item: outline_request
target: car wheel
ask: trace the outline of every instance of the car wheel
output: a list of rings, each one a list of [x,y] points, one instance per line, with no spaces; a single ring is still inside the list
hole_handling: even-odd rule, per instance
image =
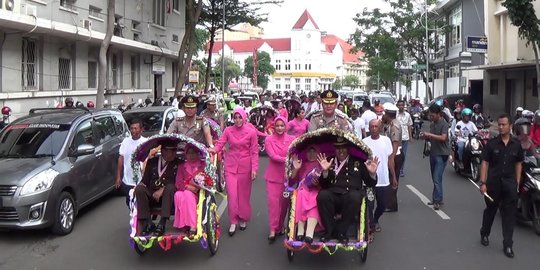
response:
[[[52,233],[59,235],[65,235],[69,234],[72,230],[74,226],[75,217],[76,213],[75,208],[75,203],[72,195],[68,192],[64,191],[60,195],[56,205],[55,211],[54,222],[52,229]]]

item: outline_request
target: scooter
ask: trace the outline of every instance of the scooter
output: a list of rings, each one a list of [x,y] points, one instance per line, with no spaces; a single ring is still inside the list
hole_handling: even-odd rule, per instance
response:
[[[412,132],[413,138],[418,140],[420,136],[420,132],[422,127],[423,121],[420,115],[420,113],[416,113],[412,115],[413,123],[413,127]]]
[[[522,182],[519,188],[517,217],[520,222],[532,222],[536,234],[540,236],[540,168],[538,168],[538,161],[536,157],[532,156],[529,156],[524,158],[523,167],[523,175]],[[540,154],[540,149],[536,149],[536,155]]]
[[[452,141],[452,147],[454,152],[454,158],[452,164],[456,173],[469,177],[469,176],[475,181],[479,181],[480,176],[481,158],[482,150],[484,146],[481,139],[480,135],[478,133],[474,135],[470,134],[465,143],[463,154],[463,160],[459,160],[457,141],[455,140]],[[459,125],[456,129],[460,129]],[[485,136],[484,134],[481,136]]]

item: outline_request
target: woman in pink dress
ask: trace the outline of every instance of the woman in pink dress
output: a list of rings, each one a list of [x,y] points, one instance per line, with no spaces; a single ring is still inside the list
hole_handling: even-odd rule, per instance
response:
[[[300,182],[298,190],[297,188],[295,211],[295,220],[298,224],[297,229],[297,240],[312,244],[315,229],[320,222],[320,218],[317,206],[317,196],[319,191],[317,174],[320,174],[320,168],[317,156],[319,152],[315,146],[309,146],[307,153],[307,161],[303,161],[298,158],[298,156],[293,156],[293,170],[291,178],[294,181],[295,180]],[[305,227],[307,221],[307,229]]]
[[[284,105],[284,103],[280,101],[278,104],[278,110],[279,116],[281,116],[288,121],[288,112]]]
[[[288,133],[294,137],[298,137],[302,135],[307,132],[309,126],[309,122],[305,117],[305,111],[302,107],[295,112],[295,116],[294,117],[288,124]]]
[[[283,196],[285,177],[285,163],[288,147],[294,139],[294,137],[286,133],[286,128],[287,120],[281,116],[278,116],[275,121],[275,133],[272,135],[267,137],[265,143],[265,148],[270,160],[265,175],[267,190],[267,194],[269,217],[270,235],[269,233],[268,239],[270,243],[274,242],[276,237],[276,233],[281,233],[283,229],[283,225],[289,201]]]
[[[256,178],[259,160],[257,135],[254,129],[246,124],[247,118],[246,112],[241,108],[236,108],[233,113],[234,125],[226,128],[216,144],[214,149],[209,149],[210,152],[222,152],[227,143],[229,147],[224,156],[226,186],[228,197],[228,213],[230,222],[229,235],[233,237],[238,223],[241,231],[247,229],[247,223],[251,218],[251,205],[250,200],[252,183]]]
[[[186,145],[186,161],[179,166],[178,167],[176,178],[176,186],[177,190],[174,197],[175,209],[175,217],[173,226],[177,228],[189,228],[189,232],[193,234],[196,232],[197,226],[197,201],[199,188],[193,184],[193,179],[196,174],[200,172],[204,172],[205,164],[201,159],[199,151],[194,147],[190,145]]]

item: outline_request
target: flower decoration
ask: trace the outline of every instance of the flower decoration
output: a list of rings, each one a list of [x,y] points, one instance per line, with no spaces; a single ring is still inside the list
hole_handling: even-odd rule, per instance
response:
[[[212,178],[207,174],[204,172],[199,172],[194,176],[192,180],[194,184],[202,188],[204,187],[209,188],[213,187],[214,186],[214,182]]]

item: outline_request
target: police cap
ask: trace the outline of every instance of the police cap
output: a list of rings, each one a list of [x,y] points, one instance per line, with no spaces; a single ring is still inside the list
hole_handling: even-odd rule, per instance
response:
[[[337,102],[337,99],[339,95],[335,91],[331,90],[326,90],[320,94],[320,98],[321,98],[323,103],[328,104],[333,104]]]
[[[184,106],[186,108],[193,108],[197,107],[198,102],[199,102],[198,98],[192,95],[188,95],[183,98],[182,98],[181,102]]]

